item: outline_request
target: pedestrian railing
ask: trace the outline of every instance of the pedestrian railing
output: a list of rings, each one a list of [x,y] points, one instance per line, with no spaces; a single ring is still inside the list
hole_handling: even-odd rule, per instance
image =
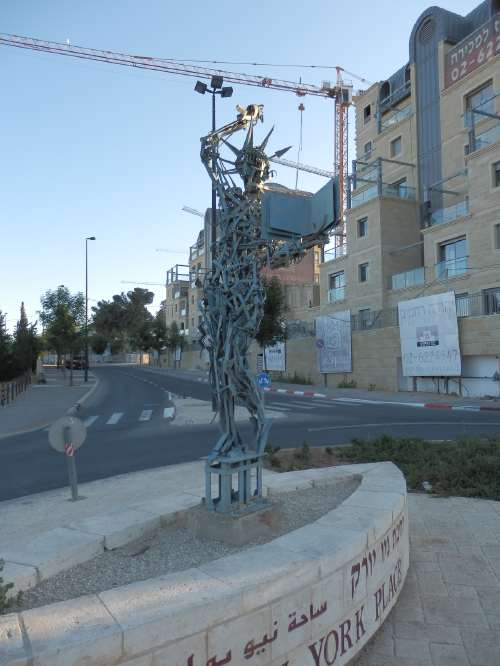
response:
[[[27,390],[31,384],[31,373],[28,372],[8,382],[0,382],[0,407],[5,407],[12,403],[16,398]]]

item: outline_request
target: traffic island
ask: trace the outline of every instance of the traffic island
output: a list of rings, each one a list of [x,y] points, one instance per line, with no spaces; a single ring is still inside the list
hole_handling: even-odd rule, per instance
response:
[[[324,664],[347,664],[380,628],[403,588],[409,561],[406,484],[400,472],[391,463],[374,463],[272,475],[264,485],[265,496],[272,498],[305,488],[327,489],[338,480],[355,479],[354,491],[338,506],[312,522],[267,542],[184,570],[70,600],[3,616],[0,622],[0,663],[4,666],[19,666],[32,663],[59,666],[82,664],[89,666],[157,666],[168,663],[190,666],[213,664],[250,664],[301,666]]]

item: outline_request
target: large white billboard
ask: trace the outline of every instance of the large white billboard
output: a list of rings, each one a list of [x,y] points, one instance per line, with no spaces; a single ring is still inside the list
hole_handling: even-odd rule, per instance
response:
[[[346,310],[329,315],[321,316],[316,318],[316,343],[318,370],[322,373],[331,373],[352,372],[351,318],[350,311]]]
[[[277,341],[271,346],[266,346],[264,350],[265,358],[265,370],[276,371],[286,371],[286,357],[285,342]]]
[[[455,296],[454,292],[442,293],[400,302],[398,306],[403,376],[430,376],[437,377],[461,375],[461,361],[456,310]]]

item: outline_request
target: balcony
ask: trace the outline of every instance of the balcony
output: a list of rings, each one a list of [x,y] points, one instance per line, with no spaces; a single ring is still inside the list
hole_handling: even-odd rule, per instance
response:
[[[430,225],[432,226],[446,223],[465,216],[469,214],[469,203],[468,199],[466,199],[453,205],[433,212],[430,217]]]
[[[442,261],[436,264],[436,279],[451,279],[466,274],[468,269],[468,257],[462,257],[460,258]]]
[[[500,123],[483,132],[479,134],[471,135],[471,138],[469,146],[469,153],[475,151],[480,150],[485,147],[492,144],[500,141]]]
[[[400,123],[401,122],[412,114],[412,107],[409,103],[408,105],[398,110],[392,114],[386,117],[381,119],[380,128],[381,132]]]
[[[376,184],[351,196],[351,208],[354,208],[369,201],[374,198],[378,197],[378,188]]]
[[[347,255],[347,245],[348,244],[344,243],[338,246],[330,248],[325,251],[325,261],[329,261],[343,257]]]
[[[422,266],[408,271],[397,274],[391,276],[391,285],[390,287],[392,290],[403,289],[419,285],[423,285],[425,282],[425,268]]]
[[[345,285],[335,288],[329,289],[328,294],[328,303],[334,303],[345,300]]]

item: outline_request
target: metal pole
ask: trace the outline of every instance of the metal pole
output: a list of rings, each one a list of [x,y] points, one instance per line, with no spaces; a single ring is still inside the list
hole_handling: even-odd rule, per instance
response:
[[[88,357],[89,359],[88,350],[88,240],[86,237],[85,242],[85,284],[86,282],[85,291],[85,361],[84,378],[84,382],[87,383],[88,381]]]
[[[212,181],[212,200],[211,207],[212,205],[211,218],[211,238],[212,268],[213,271],[216,252],[216,190],[215,185]],[[212,131],[215,132],[216,126],[215,103],[215,99],[216,95],[215,91],[212,91]],[[214,174],[215,172],[215,158],[212,159],[212,167]]]
[[[78,494],[77,477],[75,459],[74,455],[75,451],[71,442],[71,428],[65,426],[64,431],[64,437],[65,453],[67,462],[69,482],[71,490],[72,500],[73,501],[79,500]]]

